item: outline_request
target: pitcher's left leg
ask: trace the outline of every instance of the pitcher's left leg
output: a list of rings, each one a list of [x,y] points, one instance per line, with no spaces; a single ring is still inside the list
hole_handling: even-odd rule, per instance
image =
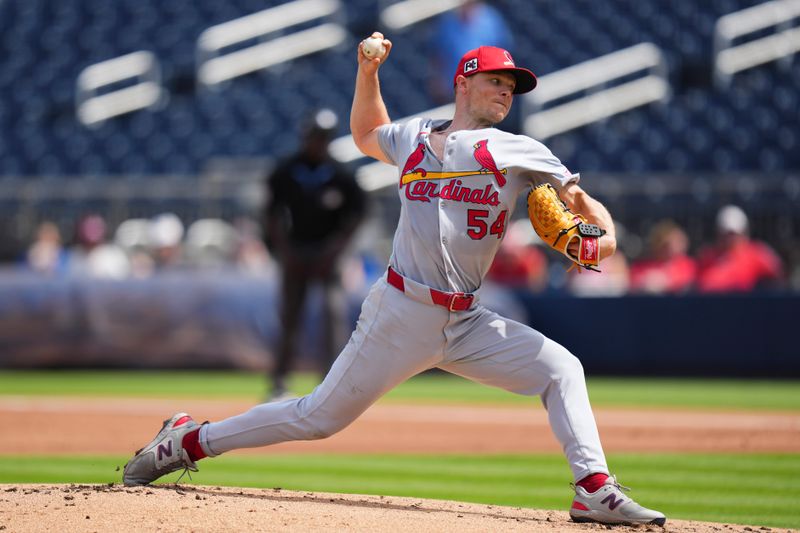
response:
[[[501,316],[482,307],[477,307],[445,331],[449,333],[444,364],[439,368],[481,383],[497,387],[520,394],[541,396],[553,431],[562,447],[577,482],[592,473],[609,473],[587,392],[582,365],[579,360],[563,347],[532,328]]]

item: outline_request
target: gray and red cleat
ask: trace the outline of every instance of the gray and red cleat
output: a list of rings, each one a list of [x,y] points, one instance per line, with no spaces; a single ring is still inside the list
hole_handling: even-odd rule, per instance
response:
[[[630,490],[618,483],[615,477],[610,476],[596,492],[590,493],[581,486],[574,486],[576,494],[570,512],[570,516],[574,522],[597,522],[607,524],[623,524],[627,525],[650,524],[664,526],[666,519],[665,515],[657,511],[645,508],[623,494],[623,490]]]
[[[187,452],[183,447],[183,437],[188,433],[199,428],[200,424],[196,423],[187,413],[177,413],[171,418],[165,421],[161,429],[154,439],[143,448],[136,452],[134,456],[125,466],[123,472],[123,483],[128,486],[146,485],[167,474],[182,469],[198,472],[198,468]]]

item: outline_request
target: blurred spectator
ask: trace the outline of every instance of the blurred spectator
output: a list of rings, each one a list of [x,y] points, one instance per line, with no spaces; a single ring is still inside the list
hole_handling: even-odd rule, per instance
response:
[[[106,225],[104,219],[100,216],[96,214],[89,214],[81,217],[75,225],[74,238],[74,242],[68,249],[68,272],[72,275],[88,275],[88,257],[93,250],[104,242],[106,235]]]
[[[689,244],[688,237],[681,227],[671,220],[662,220],[653,227],[649,234],[648,241],[648,253],[647,257],[634,262],[631,267],[630,291],[636,293],[663,294],[673,294],[682,293],[692,289],[696,279],[697,267],[695,260],[687,255]]]
[[[62,240],[60,231],[56,224],[50,221],[43,221],[38,225],[34,241],[28,249],[26,255],[26,266],[33,271],[41,274],[52,275],[63,273],[66,267],[67,257],[62,244]]]
[[[587,297],[602,297],[623,296],[629,289],[629,270],[628,261],[623,253],[617,251],[614,255],[602,261],[599,266],[600,272],[591,271],[575,268],[568,273],[567,280],[567,287],[570,293],[576,296]]]
[[[116,231],[114,240],[116,244],[126,251],[131,265],[131,276],[135,278],[146,278],[153,274],[154,268],[154,261],[150,254],[148,242],[149,225],[149,221],[145,219],[136,218],[123,221],[118,227]]]
[[[461,58],[466,52],[484,45],[495,46],[513,51],[513,39],[511,29],[497,9],[479,0],[467,0],[457,8],[444,13],[436,19],[430,47],[434,52],[431,65],[435,75],[429,76],[431,96],[436,104],[452,103],[453,98],[452,78]],[[441,75],[442,72],[449,73],[450,77]]]
[[[175,268],[183,266],[183,253],[182,242],[184,234],[184,226],[179,217],[173,213],[163,213],[150,220],[148,228],[147,240],[156,270],[162,270]]]
[[[717,233],[717,241],[715,245],[700,251],[698,262],[698,290],[705,293],[726,292],[743,292],[761,288],[780,285],[783,280],[783,270],[780,258],[776,254],[767,244],[749,238],[749,224],[747,216],[742,209],[734,205],[727,205],[718,212],[716,221]]]
[[[129,277],[131,271],[130,262],[125,252],[120,247],[113,243],[107,242],[107,226],[103,217],[97,214],[89,214],[80,218],[76,226],[75,243],[68,251],[68,273],[72,275],[114,279],[123,279]]]
[[[223,270],[234,263],[237,244],[237,236],[235,228],[230,224],[220,219],[208,218],[195,221],[189,227],[186,233],[185,246],[186,261],[193,267],[206,270]]]
[[[278,165],[267,181],[268,197],[265,214],[266,242],[282,267],[282,337],[277,348],[277,361],[270,375],[272,383],[271,398],[276,399],[286,395],[286,378],[294,360],[297,334],[304,302],[310,283],[321,283],[323,296],[322,313],[323,360],[320,369],[325,374],[343,345],[345,301],[337,275],[337,261],[349,242],[365,213],[365,195],[358,185],[353,174],[331,158],[328,153],[329,144],[336,131],[338,119],[331,110],[324,109],[317,112],[305,127],[301,150]]]
[[[502,242],[488,273],[486,279],[499,285],[514,288],[522,288],[541,293],[547,287],[548,279],[548,263],[546,255],[535,243],[537,238],[528,218],[511,223],[507,234]]]
[[[110,279],[125,279],[131,276],[131,267],[129,258],[121,248],[112,243],[104,243],[92,250],[87,260],[88,272],[91,277]]]

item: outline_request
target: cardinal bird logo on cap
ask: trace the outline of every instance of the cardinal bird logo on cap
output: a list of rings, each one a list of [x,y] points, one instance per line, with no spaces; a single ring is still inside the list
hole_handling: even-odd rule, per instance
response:
[[[502,187],[506,184],[506,179],[502,172],[498,168],[491,154],[488,149],[488,139],[477,141],[477,143],[473,146],[475,148],[474,155],[475,160],[481,165],[483,170],[493,173],[499,186]]]

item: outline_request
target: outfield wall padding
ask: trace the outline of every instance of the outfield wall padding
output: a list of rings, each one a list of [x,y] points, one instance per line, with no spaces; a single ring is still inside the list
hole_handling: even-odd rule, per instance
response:
[[[522,295],[528,314],[529,323],[579,356],[588,375],[699,376],[760,377],[779,378],[800,377],[800,326],[796,323],[800,309],[800,295],[750,294],[746,295],[689,295],[676,297],[638,296],[607,298],[574,298]]]
[[[6,273],[0,276],[0,368],[235,368],[263,370],[271,366],[280,328],[277,282],[270,278],[223,274],[171,274],[144,280],[104,281],[80,278],[56,279]],[[770,378],[800,378],[800,346],[797,340],[800,298],[799,294],[761,294],[712,296],[581,298],[562,295],[538,295],[522,292],[510,293],[496,290],[483,296],[482,302],[500,313],[525,322],[567,347],[582,360],[587,375],[707,376]],[[311,370],[319,359],[319,298],[312,290],[305,317],[306,332],[298,339],[298,368]],[[363,294],[350,294],[350,324],[355,322]]]

